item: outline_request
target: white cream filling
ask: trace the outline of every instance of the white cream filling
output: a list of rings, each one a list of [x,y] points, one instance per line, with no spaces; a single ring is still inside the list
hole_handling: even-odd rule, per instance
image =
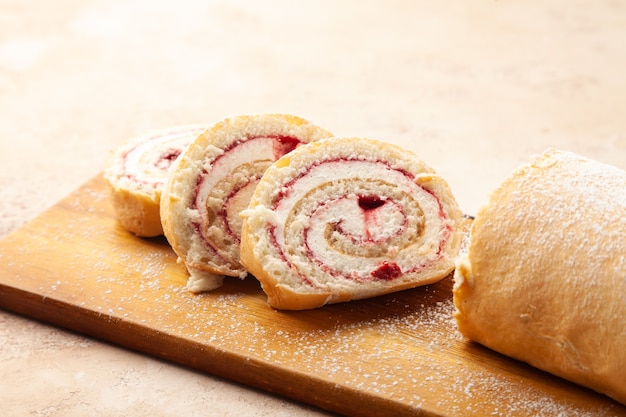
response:
[[[142,188],[150,188],[164,182],[167,176],[171,164],[164,165],[159,163],[162,156],[169,149],[182,151],[204,130],[201,128],[169,132],[160,136],[151,138],[143,142],[138,144],[127,153],[123,162],[123,173],[131,178],[121,178],[136,185]]]
[[[230,175],[238,166],[260,160],[275,160],[273,141],[275,140],[271,138],[256,138],[246,141],[231,149],[209,165],[208,172],[203,179],[199,190],[196,197],[196,203],[197,207],[201,212],[202,217],[206,218],[206,208],[204,202],[208,199],[215,185]]]
[[[443,220],[439,217],[440,208],[438,200],[401,172],[391,169],[387,165],[369,161],[332,161],[313,167],[309,172],[294,183],[290,191],[280,202],[276,208],[275,235],[277,243],[285,254],[290,254],[285,248],[284,237],[285,233],[284,224],[292,210],[309,191],[334,179],[357,179],[364,182],[383,179],[388,183],[394,184],[402,191],[416,200],[425,217],[425,227],[418,239],[402,249],[390,248],[387,254],[404,272],[436,258],[443,228]],[[402,213],[397,206],[388,202],[375,210],[381,210],[373,225],[367,225],[363,210],[358,204],[358,196],[353,196],[319,209],[308,220],[298,219],[299,222],[308,221],[307,225],[296,225],[300,229],[308,228],[307,245],[313,256],[324,264],[345,275],[358,274],[364,276],[377,268],[385,257],[363,257],[337,251],[328,245],[325,234],[327,225],[340,223],[344,231],[359,236],[367,229],[374,240],[379,240],[393,235],[401,226],[405,220],[404,216],[411,213]],[[297,266],[313,281],[325,275],[306,270],[317,268],[313,265],[303,265],[300,259],[289,259]]]
[[[316,211],[310,219],[306,242],[314,257],[324,264],[345,274],[353,274],[361,275],[369,273],[382,259],[386,259],[394,253],[387,253],[385,257],[361,257],[348,253],[338,251],[327,243],[326,236],[326,229],[328,224],[340,224],[343,234],[348,234],[357,239],[361,238],[361,244],[374,245],[401,230],[404,222],[404,216],[398,211],[396,206],[389,204],[379,207],[384,210],[384,206],[393,207],[389,217],[383,221],[372,224],[366,220],[363,210],[359,207],[358,198],[354,196],[350,198],[343,199],[337,204],[333,204]],[[375,237],[369,240],[366,231],[369,232],[370,238],[374,233]]]

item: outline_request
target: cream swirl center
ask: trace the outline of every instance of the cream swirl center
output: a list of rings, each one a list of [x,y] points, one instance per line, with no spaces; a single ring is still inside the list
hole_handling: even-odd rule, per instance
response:
[[[415,272],[440,257],[441,240],[446,236],[447,220],[443,214],[439,200],[430,192],[419,185],[414,176],[404,171],[393,169],[387,162],[364,160],[334,160],[319,162],[285,186],[274,204],[275,220],[272,230],[275,242],[287,262],[291,265],[314,286],[323,285],[325,277],[344,277],[351,280],[392,279],[401,274]],[[326,274],[315,273],[321,268]],[[380,267],[389,268],[383,274]]]
[[[206,163],[205,167],[198,180],[197,192],[194,201],[194,208],[198,210],[200,222],[198,229],[202,236],[206,245],[223,258],[225,262],[232,258],[229,254],[239,245],[241,238],[242,219],[239,214],[247,206],[263,172],[279,157],[293,146],[297,146],[299,141],[293,138],[268,136],[246,138],[236,142],[230,147],[218,153],[217,157]],[[232,264],[236,264],[236,260],[231,260]]]
[[[124,157],[123,171],[125,176],[140,184],[144,184],[149,187],[160,187],[164,182],[171,165],[180,154],[198,134],[202,132],[204,128],[190,128],[165,133],[161,135],[153,137],[143,141],[127,151]]]

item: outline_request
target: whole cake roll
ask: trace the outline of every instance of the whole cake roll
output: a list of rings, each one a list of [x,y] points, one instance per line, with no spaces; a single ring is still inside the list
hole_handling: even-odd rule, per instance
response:
[[[194,292],[208,291],[222,286],[224,275],[243,278],[248,274],[239,261],[239,252],[241,225],[240,211],[247,207],[251,196],[263,172],[279,157],[303,144],[331,136],[329,132],[299,117],[286,114],[261,114],[257,115],[244,115],[225,119],[206,130],[194,140],[176,162],[165,186],[161,202],[161,216],[165,236],[190,275],[187,288]]]
[[[163,234],[160,216],[160,199],[163,186],[173,162],[182,152],[206,127],[193,125],[174,127],[149,133],[128,141],[112,152],[108,157],[103,175],[109,189],[114,210],[119,221],[124,228],[138,236],[145,237],[153,237]]]
[[[316,308],[327,304],[371,297],[435,282],[451,273],[461,244],[461,234],[456,227],[463,217],[448,184],[428,166],[409,151],[386,142],[359,138],[332,138],[302,146],[277,161],[265,172],[256,189],[249,206],[242,214],[244,218],[241,247],[241,262],[261,283],[270,304],[273,308],[296,310]]]
[[[488,203],[479,210],[473,223],[468,253],[459,258],[453,291],[458,327],[463,335],[494,350],[607,395],[626,405],[626,172],[569,152],[548,150],[518,169],[491,193]]]

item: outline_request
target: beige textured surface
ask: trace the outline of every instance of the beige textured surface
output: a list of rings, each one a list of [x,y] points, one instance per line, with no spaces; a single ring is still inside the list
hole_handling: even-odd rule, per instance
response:
[[[388,1],[314,1],[294,2],[271,0],[262,2],[236,1],[63,0],[52,2],[28,0],[0,0],[0,236],[6,235],[102,170],[106,152],[126,139],[152,129],[178,124],[205,123],[236,114],[275,111],[301,115],[338,135],[365,136],[387,140],[411,148],[448,180],[464,212],[474,213],[490,191],[523,160],[551,145],[626,168],[626,18],[626,5],[613,1]],[[4,415],[187,415],[208,411],[223,415],[318,415],[315,410],[8,314],[0,311],[0,401]]]

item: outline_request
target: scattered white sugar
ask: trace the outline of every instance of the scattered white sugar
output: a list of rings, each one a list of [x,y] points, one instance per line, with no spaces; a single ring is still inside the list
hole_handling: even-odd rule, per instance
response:
[[[510,179],[516,190],[511,192],[506,203],[492,203],[492,220],[487,225],[494,228],[511,227],[509,214],[515,217],[517,224],[533,224],[516,235],[516,245],[522,249],[516,255],[520,263],[532,266],[534,261],[554,258],[551,248],[566,250],[570,255],[562,261],[567,268],[576,268],[582,271],[598,271],[611,264],[620,275],[624,272],[624,259],[619,257],[626,252],[626,192],[626,171],[567,152],[550,151],[533,159]],[[571,281],[579,277],[590,285],[597,281],[598,277],[592,273],[568,276]],[[500,216],[496,213],[507,213],[507,216]]]
[[[195,295],[184,290],[186,279],[170,252],[158,246],[153,251],[148,247],[138,252],[118,245],[112,228],[91,229],[91,222],[77,216],[69,222],[73,227],[59,234],[57,226],[42,230],[40,244],[36,240],[15,250],[21,259],[28,258],[33,252],[44,251],[50,241],[77,247],[77,242],[87,239],[107,242],[100,245],[88,245],[75,253],[68,253],[61,271],[56,271],[50,282],[41,282],[40,291],[52,297],[62,289],[75,288],[74,294],[95,286],[96,292],[84,293],[73,301],[84,308],[99,312],[105,321],[120,318],[207,346],[207,350],[224,351],[239,355],[247,362],[260,362],[308,373],[333,383],[336,389],[356,389],[416,407],[434,407],[461,415],[485,415],[478,401],[487,393],[495,398],[491,415],[583,416],[615,414],[615,409],[608,405],[598,410],[581,410],[564,399],[556,398],[521,381],[502,375],[460,353],[467,343],[458,332],[452,315],[455,309],[448,293],[443,294],[433,286],[411,293],[419,300],[408,298],[407,293],[378,299],[373,303],[366,301],[326,307],[312,312],[276,312],[267,306],[260,289],[244,284],[245,291],[224,291]],[[14,270],[19,272],[19,261],[8,259],[10,263],[18,265]],[[376,310],[360,311],[378,305]],[[83,203],[75,200],[79,207],[85,208]],[[309,323],[308,317],[317,318]]]

